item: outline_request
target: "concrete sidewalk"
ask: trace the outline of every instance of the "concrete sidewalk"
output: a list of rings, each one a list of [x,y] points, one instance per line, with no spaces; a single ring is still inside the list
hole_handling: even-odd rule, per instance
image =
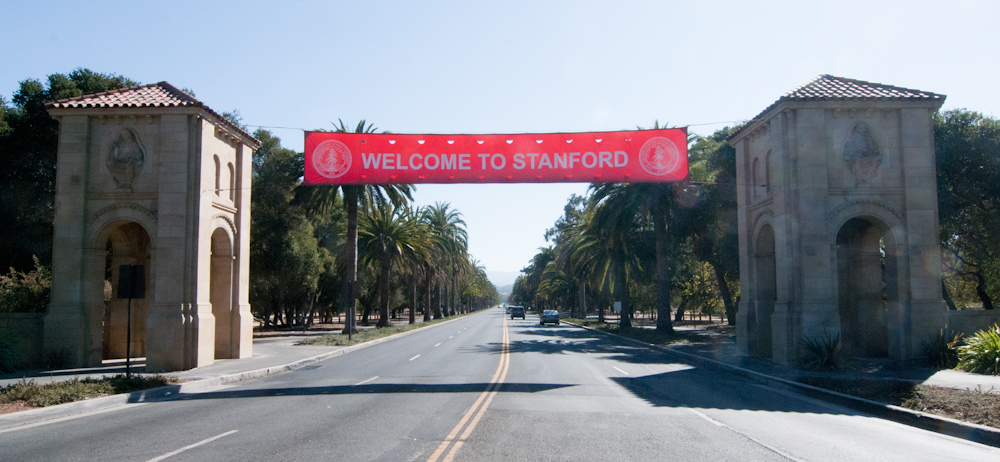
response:
[[[891,379],[902,380],[934,386],[974,391],[990,392],[1000,394],[1000,376],[975,374],[957,370],[944,370],[916,365],[899,365],[888,360],[874,359],[859,359],[855,361],[851,370],[838,372],[814,372],[781,365],[764,359],[739,356],[736,352],[735,343],[727,336],[720,335],[708,342],[669,346],[670,350],[695,355],[720,362],[729,366],[743,368],[773,377],[789,380],[795,380],[805,377],[815,377],[861,379]]]
[[[290,336],[260,338],[253,341],[253,356],[245,359],[216,360],[212,365],[185,371],[163,372],[160,375],[177,377],[182,382],[216,378],[293,364],[300,361],[329,354],[346,347],[308,346],[296,346],[294,343],[313,336],[290,335]],[[126,367],[124,359],[104,360],[102,366],[89,368],[20,371],[12,374],[0,375],[0,387],[27,380],[42,384],[75,379],[107,377],[125,373]],[[133,358],[132,363],[132,373],[145,375],[145,358]]]

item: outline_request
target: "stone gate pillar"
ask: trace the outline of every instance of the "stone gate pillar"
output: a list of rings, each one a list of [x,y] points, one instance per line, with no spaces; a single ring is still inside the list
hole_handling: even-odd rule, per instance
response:
[[[739,354],[769,358],[781,364],[796,364],[803,340],[839,336],[852,356],[886,357],[901,361],[917,358],[922,344],[944,326],[946,309],[942,299],[932,115],[944,103],[945,95],[823,75],[781,97],[727,140],[736,149],[741,280],[741,299],[737,319],[737,341]]]
[[[261,142],[190,95],[165,82],[50,102],[47,111],[60,122],[54,228],[52,297],[44,328],[44,350],[65,357],[72,366],[94,366],[123,352],[122,326],[126,320],[125,303],[117,302],[117,264],[143,264],[146,272],[146,299],[133,304],[133,352],[138,344],[144,347],[149,371],[178,371],[208,365],[216,359],[250,357],[252,345],[252,319],[248,298],[251,153]],[[215,312],[227,325],[217,326]]]

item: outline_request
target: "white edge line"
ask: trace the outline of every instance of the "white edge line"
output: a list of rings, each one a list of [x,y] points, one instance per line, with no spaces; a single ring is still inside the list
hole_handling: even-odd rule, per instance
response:
[[[174,451],[150,460],[147,462],[157,462],[165,459],[182,452],[202,445],[237,432],[239,430],[233,430],[221,434],[184,447]]]
[[[375,380],[379,378],[379,376],[375,376],[370,378],[355,384],[355,386],[361,385]]]
[[[419,354],[409,359],[409,361],[412,361],[416,359],[422,355]]]
[[[728,427],[724,424],[708,416],[701,412],[691,408],[688,408],[688,410],[702,418],[707,421],[717,426],[722,427]]]
[[[62,422],[104,413],[114,411],[133,408],[135,406],[139,406],[149,404],[148,402],[141,402],[139,403],[133,403],[127,406],[125,405],[119,405],[112,407],[94,410],[71,415],[27,424],[3,429],[0,429],[0,434],[26,429],[33,428],[54,423]]]
[[[804,461],[775,447],[749,435],[739,431],[729,426],[710,417],[699,411],[689,407],[688,410],[709,422],[717,426],[725,428],[779,455],[795,462],[804,462]]]

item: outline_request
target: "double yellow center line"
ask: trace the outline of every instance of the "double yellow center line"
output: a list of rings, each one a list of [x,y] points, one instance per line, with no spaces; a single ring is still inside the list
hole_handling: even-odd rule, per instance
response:
[[[440,462],[451,462],[455,455],[472,432],[498,392],[505,379],[509,366],[510,359],[509,346],[509,335],[506,317],[503,317],[503,331],[500,363],[488,387],[478,398],[458,423],[427,460],[427,462],[437,462],[446,451],[449,451]]]

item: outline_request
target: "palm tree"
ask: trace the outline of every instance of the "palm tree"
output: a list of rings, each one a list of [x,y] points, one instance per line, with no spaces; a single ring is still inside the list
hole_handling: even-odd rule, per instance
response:
[[[629,215],[651,217],[655,236],[656,272],[656,289],[657,331],[664,333],[673,333],[673,328],[670,318],[670,258],[668,248],[669,238],[668,219],[674,206],[675,184],[659,183],[605,183],[591,185],[592,200],[599,202],[608,202],[608,211],[615,211],[616,219],[629,221]],[[660,126],[657,119],[652,129],[668,128],[666,124]],[[639,130],[645,129],[637,126]]]
[[[423,219],[423,209],[411,210],[411,219],[415,221],[419,226],[416,238],[422,242],[425,251],[419,254],[413,254],[407,259],[408,267],[407,272],[409,276],[411,287],[409,318],[409,323],[413,325],[416,321],[416,311],[418,304],[418,283],[422,273],[427,274],[434,258],[435,238],[426,222]],[[430,303],[429,298],[430,293],[428,288],[426,292],[428,297],[424,304],[424,322],[429,321],[429,307]]]
[[[439,285],[439,299],[434,318],[442,317],[441,305],[446,299],[450,303],[454,296],[454,283],[457,278],[461,263],[466,261],[468,236],[460,212],[450,208],[450,204],[439,202],[424,209],[422,218],[429,226],[431,233],[434,237],[435,253],[435,275],[445,280],[445,296],[441,296],[441,289]],[[451,295],[448,295],[447,286],[451,282]],[[445,307],[447,313],[448,306]]]
[[[572,258],[581,243],[581,237],[588,219],[588,214],[592,214],[593,208],[587,208],[587,198],[573,194],[564,209],[564,216],[557,221],[555,228],[547,231],[546,237],[552,236],[555,242],[556,254],[556,263],[561,271],[569,281],[577,286],[577,302],[572,309],[574,313],[579,313],[580,317],[586,317],[587,275],[582,266],[577,264],[577,260]]]
[[[615,298],[622,303],[620,326],[624,328],[631,328],[631,309],[628,293],[628,283],[643,269],[642,257],[648,254],[648,228],[644,223],[643,217],[632,212],[613,201],[598,202],[592,199],[593,212],[590,213],[574,256],[581,270],[592,276],[594,287],[607,287],[615,294]]]
[[[577,287],[576,281],[570,276],[566,270],[567,265],[563,264],[557,259],[549,262],[544,269],[542,276],[542,280],[538,288],[538,295],[543,298],[557,301],[557,304],[560,308],[571,303],[572,298]]]
[[[485,269],[479,262],[470,256],[467,265],[467,277],[463,288],[462,295],[465,300],[465,306],[470,311],[474,311],[485,308],[499,302],[500,298],[495,286],[490,282],[486,274]]]
[[[378,286],[380,291],[379,304],[380,316],[376,327],[387,327],[391,325],[389,318],[390,274],[394,267],[401,267],[405,261],[416,261],[427,256],[429,246],[423,224],[418,220],[405,208],[401,208],[388,204],[382,204],[359,218],[359,228],[358,249],[361,255],[377,269]]]
[[[348,321],[345,325],[344,331],[349,334],[357,332],[354,322],[357,305],[357,295],[359,291],[357,284],[358,250],[358,206],[368,210],[390,203],[397,207],[412,201],[413,185],[401,184],[390,185],[338,185],[301,187],[296,192],[296,201],[305,204],[312,213],[328,213],[334,205],[338,189],[342,189],[347,213],[348,224],[347,233],[347,277],[349,289]],[[354,133],[376,133],[377,129],[371,124],[366,125],[366,121],[362,119],[354,129]],[[349,132],[342,120],[338,119],[339,125],[333,123],[336,132]]]

